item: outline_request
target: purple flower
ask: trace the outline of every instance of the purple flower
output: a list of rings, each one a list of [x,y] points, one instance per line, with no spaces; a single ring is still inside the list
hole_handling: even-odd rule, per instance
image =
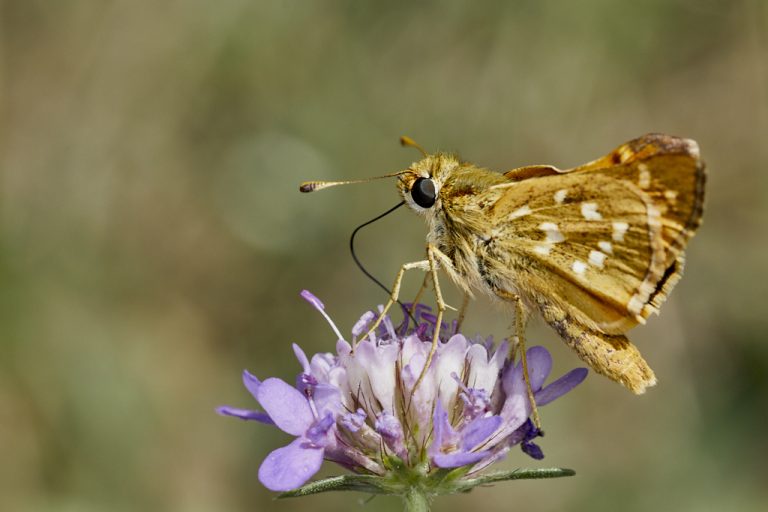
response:
[[[285,447],[275,450],[269,454],[259,469],[259,479],[268,489],[282,491],[293,489],[303,484],[320,469],[323,458],[324,449],[328,442],[328,434],[334,423],[334,418],[330,413],[319,419],[315,418],[305,398],[297,391],[279,379],[267,379],[262,387],[265,391],[260,401],[278,427],[287,433],[296,436],[295,440]]]
[[[503,421],[500,416],[479,417],[464,426],[459,430],[455,430],[448,418],[448,414],[443,408],[439,399],[436,404],[433,420],[434,439],[428,451],[431,459],[437,467],[448,468],[458,467],[477,463],[489,454],[488,450],[475,450],[481,443],[489,438],[499,427]]]
[[[217,407],[218,414],[233,416],[245,420],[253,420],[268,424],[275,424],[267,413],[255,410],[243,409],[226,406]],[[243,382],[247,390],[258,400],[257,392],[262,383],[257,378],[245,370],[242,375]]]
[[[318,471],[321,465],[325,448],[329,443],[329,437],[336,420],[332,412],[328,412],[319,417],[307,397],[290,385],[277,378],[268,378],[256,388],[254,396],[265,410],[269,421],[285,432],[296,437],[293,442],[270,453],[262,464],[259,470],[259,479],[269,490],[284,491],[299,487]],[[244,419],[257,419],[251,417],[251,411],[245,414],[237,414],[233,408],[221,407],[219,413],[240,417]]]
[[[524,453],[536,459],[543,458],[542,449],[533,441],[541,435],[529,418],[532,410],[520,362],[509,361],[509,343],[503,342],[494,351],[492,339],[469,340],[455,331],[455,323],[441,326],[442,336],[432,363],[425,369],[436,319],[425,305],[417,305],[413,313],[418,322],[412,326],[408,317],[396,328],[387,316],[373,333],[366,333],[376,315],[366,312],[352,329],[352,343],[346,340],[327,314],[321,301],[305,290],[301,295],[327,318],[337,340],[335,353],[315,354],[311,359],[295,344],[294,351],[301,367],[294,387],[279,379],[270,378],[262,382],[248,372],[243,373],[244,384],[262,407],[263,411],[224,407],[217,409],[222,414],[274,425],[296,438],[289,444],[270,453],[259,468],[259,479],[268,489],[282,491],[299,488],[319,470],[323,459],[333,461],[357,473],[385,477],[394,471],[412,471],[426,467],[426,478],[443,468],[466,468],[465,473],[471,476],[504,457],[513,446],[520,445]],[[538,406],[545,405],[571,390],[586,377],[586,369],[575,369],[545,387],[552,365],[551,355],[542,347],[532,347],[527,352],[530,383]]]

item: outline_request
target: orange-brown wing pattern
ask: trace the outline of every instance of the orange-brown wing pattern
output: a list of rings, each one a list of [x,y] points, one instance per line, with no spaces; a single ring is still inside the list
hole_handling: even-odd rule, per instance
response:
[[[656,310],[681,274],[684,246],[700,222],[703,197],[704,168],[698,157],[698,149],[694,142],[669,136],[649,135],[621,146],[607,156],[586,165],[565,171],[545,166],[528,167],[506,173],[513,181],[499,187],[503,192],[492,209],[495,228],[506,233],[501,239],[507,251],[524,254],[530,261],[530,269],[518,277],[519,285],[536,293],[544,293],[569,309],[576,309],[575,315],[588,326],[610,334],[624,332]]]

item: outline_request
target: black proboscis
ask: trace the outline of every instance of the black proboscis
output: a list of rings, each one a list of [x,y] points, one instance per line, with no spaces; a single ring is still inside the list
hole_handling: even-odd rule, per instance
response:
[[[405,201],[402,201],[398,204],[372,219],[360,225],[354,229],[351,235],[349,244],[352,257],[356,264],[363,273],[390,296],[392,292],[365,268],[357,256],[355,251],[354,244],[355,238],[358,232],[363,228],[377,221],[393,212],[405,204]],[[418,323],[411,312],[399,299],[397,302],[407,313],[411,320],[417,325]]]

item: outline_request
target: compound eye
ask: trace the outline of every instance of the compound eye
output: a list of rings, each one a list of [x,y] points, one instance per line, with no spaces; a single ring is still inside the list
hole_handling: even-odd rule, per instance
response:
[[[428,178],[418,178],[414,183],[411,189],[411,194],[413,199],[416,204],[423,208],[430,208],[436,203],[436,189],[433,180]]]

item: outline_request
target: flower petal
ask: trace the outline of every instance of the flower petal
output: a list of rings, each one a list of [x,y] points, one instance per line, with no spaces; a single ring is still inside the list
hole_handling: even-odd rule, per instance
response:
[[[261,381],[249,372],[247,370],[243,370],[242,379],[243,383],[247,390],[251,393],[254,398],[258,400],[257,395],[258,389],[261,384]]]
[[[541,406],[551,402],[568,392],[583,381],[589,372],[586,368],[576,368],[545,387],[535,394],[535,399],[538,406]]]
[[[463,451],[457,451],[460,437],[449,422],[448,414],[443,408],[440,401],[436,399],[435,406],[432,420],[434,437],[428,449],[428,453],[437,464],[442,467],[457,467],[448,465],[444,466],[437,462],[439,459],[448,464],[450,459],[440,458],[448,456],[453,457],[459,453],[463,453]],[[447,454],[443,451],[447,449],[452,451]]]
[[[501,378],[506,398],[499,414],[504,419],[504,425],[500,437],[504,438],[523,424],[531,412],[530,402],[528,398],[521,365],[514,366],[510,363],[504,370]]]
[[[342,370],[338,364],[338,360],[336,356],[330,353],[319,353],[312,356],[309,365],[309,372],[319,383],[330,383],[336,385],[336,383],[330,381],[335,370]]]
[[[343,339],[339,339],[336,344],[336,348],[338,356],[344,356],[350,354],[352,350],[350,343]]]
[[[513,396],[526,394],[527,392],[525,383],[521,364],[514,365],[510,361],[504,369],[501,376],[503,390],[508,399]]]
[[[383,411],[394,412],[395,405],[396,379],[396,363],[399,351],[398,344],[384,345],[377,346],[369,340],[365,340],[359,344],[355,350],[354,356],[350,357],[347,363],[347,377],[349,385],[349,389],[355,392],[362,391],[363,396],[369,396],[379,402]]]
[[[439,453],[432,455],[432,460],[438,467],[445,468],[451,468],[474,464],[490,454],[490,451],[473,452],[467,452],[461,451],[448,454]]]
[[[329,413],[333,415],[334,418],[343,412],[343,408],[340,391],[337,387],[327,384],[319,384],[314,387],[313,396],[313,400],[318,413],[321,416]]]
[[[494,463],[504,459],[507,455],[511,448],[510,446],[505,443],[500,443],[491,450],[486,450],[487,454],[484,458],[471,468],[467,475],[474,475]]]
[[[293,342],[292,346],[294,353],[298,360],[300,365],[301,365],[304,373],[309,374],[310,372],[310,364],[308,359],[304,351],[300,347],[300,346]]]
[[[502,378],[503,389],[507,397],[501,412],[501,416],[508,421],[514,417],[513,424],[527,417],[531,411],[531,407],[528,398],[523,369],[522,370],[522,361],[514,366],[510,365],[505,369]],[[552,359],[550,354],[544,347],[536,346],[526,351],[531,388],[534,392],[539,391],[544,381],[551,371]]]
[[[526,351],[530,383],[532,391],[540,390],[551,371],[552,365],[552,358],[547,349],[541,346],[534,346]]]
[[[447,343],[438,345],[437,359],[434,364],[434,374],[440,376],[439,380],[437,393],[444,407],[447,407],[454,402],[459,389],[459,384],[454,378],[444,378],[449,375],[461,373],[464,367],[468,347],[468,343],[465,337],[459,334],[450,338]]]
[[[491,416],[487,417],[479,417],[471,422],[461,431],[462,439],[462,448],[468,451],[473,449],[490,436],[502,425],[503,419],[499,416]]]
[[[334,425],[335,421],[334,417],[330,412],[322,418],[314,422],[312,426],[307,431],[305,436],[315,447],[325,447],[328,443],[328,433]]]
[[[433,424],[434,438],[431,447],[440,448],[444,441],[444,437],[452,437],[454,431],[448,420],[448,414],[444,409],[440,401],[436,401],[436,404],[433,417]]]
[[[277,491],[286,491],[295,489],[302,485],[318,471],[322,463],[324,451],[322,448],[313,447],[306,439],[299,437],[287,446],[275,450],[269,454],[259,468],[258,476],[261,483],[270,490]]]
[[[386,412],[380,412],[375,421],[375,429],[382,437],[389,448],[397,455],[403,459],[407,456],[406,448],[404,442],[404,435],[402,425],[397,417]]]
[[[253,410],[243,409],[227,406],[221,406],[216,408],[216,412],[221,415],[236,417],[245,420],[252,420],[267,424],[274,425],[274,423],[270,417],[265,412]]]
[[[468,387],[473,388],[484,389],[490,395],[494,389],[497,383],[499,375],[504,366],[508,352],[508,344],[505,340],[500,346],[493,355],[489,358],[489,352],[483,344],[477,343],[472,344],[469,348],[466,356],[468,371],[467,383]]]
[[[418,336],[412,335],[404,339],[400,348],[400,356],[403,367],[409,366],[409,373],[414,376],[412,385],[420,374],[426,362],[432,344],[422,341]]]
[[[435,371],[435,360],[431,363],[418,387],[414,387],[424,368],[432,343],[421,341],[417,336],[411,335],[404,340],[401,348],[400,357],[402,364],[401,375],[405,396],[411,396],[410,421],[415,424],[424,425],[428,424],[433,415],[437,384]],[[420,432],[426,433],[428,429],[424,429]]]
[[[295,436],[302,436],[313,422],[314,418],[307,400],[300,392],[283,381],[276,378],[270,378],[262,382],[257,391],[257,399],[261,405],[280,429]]]
[[[492,357],[493,360],[495,360],[500,369],[504,364],[509,353],[509,340],[503,340],[499,345]],[[489,352],[490,350],[488,347],[487,349]]]

